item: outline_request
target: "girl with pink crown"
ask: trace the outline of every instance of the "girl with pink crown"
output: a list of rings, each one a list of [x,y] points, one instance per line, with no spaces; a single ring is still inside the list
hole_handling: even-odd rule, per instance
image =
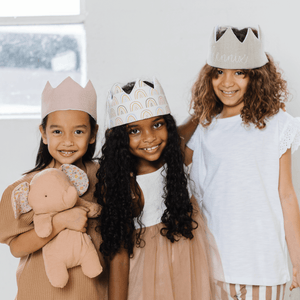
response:
[[[103,241],[100,250],[110,265],[109,284],[109,299],[148,300],[166,299],[171,300],[180,300],[217,299],[214,283],[214,277],[212,261],[213,239],[207,240],[209,234],[196,202],[190,198],[187,186],[187,178],[184,171],[183,158],[180,146],[181,141],[162,88],[155,78],[152,82],[137,80],[122,87],[118,84],[114,85],[108,97],[109,128],[106,132],[106,138],[97,175],[98,181],[95,194],[102,209],[99,220],[99,227]]]
[[[87,299],[92,300],[105,299],[106,291],[103,287],[105,283],[105,272],[93,278],[86,277],[79,266],[68,269],[69,280],[63,288],[54,287],[48,280],[44,264],[42,249],[64,229],[74,230],[88,234],[98,250],[101,240],[100,235],[95,231],[96,219],[88,219],[89,210],[97,206],[93,193],[96,182],[96,172],[99,165],[92,161],[96,145],[97,123],[97,97],[93,86],[90,80],[84,89],[68,76],[57,88],[52,88],[48,81],[42,95],[42,122],[39,128],[42,136],[36,160],[36,166],[25,174],[22,178],[8,187],[3,194],[0,204],[1,217],[0,222],[0,242],[8,244],[13,255],[20,258],[20,262],[17,272],[17,280],[18,290],[16,299],[21,300],[68,300],[78,300]],[[21,193],[22,187],[30,183],[35,175],[48,168],[58,168],[64,164],[73,164],[78,172],[83,175],[87,174],[89,185],[83,197],[89,208],[78,206],[62,212],[55,214],[52,220],[52,233],[46,238],[39,237],[34,229],[33,218],[33,210],[29,207],[24,205]],[[104,263],[99,252],[99,257],[103,265]],[[16,207],[20,208],[16,212]]]
[[[207,62],[200,72],[199,76],[192,89],[192,103],[195,118],[180,128],[186,142],[196,129],[186,148],[186,163],[193,162],[191,170],[191,187],[195,196],[207,219],[208,226],[215,238],[221,257],[225,279],[225,283],[219,282],[222,293],[222,299],[258,299],[262,300],[283,299],[285,285],[290,280],[287,255],[289,251],[293,266],[293,281],[291,289],[300,286],[300,217],[298,201],[292,184],[291,163],[291,155],[300,145],[300,118],[294,118],[284,110],[288,95],[286,82],[275,65],[270,55],[264,52],[260,30],[245,28],[240,30],[230,27],[216,29],[212,37]]]

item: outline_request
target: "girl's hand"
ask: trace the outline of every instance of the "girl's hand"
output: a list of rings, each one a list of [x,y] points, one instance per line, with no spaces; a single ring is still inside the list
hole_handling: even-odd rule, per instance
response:
[[[85,200],[82,198],[78,198],[78,200],[76,204],[76,206],[81,206],[86,207],[89,211],[87,216],[89,217],[87,218],[95,218],[99,216],[101,211],[101,206],[97,203],[90,202]]]
[[[300,287],[300,272],[298,272],[296,268],[293,268],[293,279],[292,283],[290,287],[290,291],[291,291],[295,288]]]
[[[79,206],[70,209],[57,214],[57,218],[59,218],[59,220],[64,228],[81,232],[86,232],[87,226],[87,219],[88,221],[87,215],[89,211],[89,209],[85,207]]]
[[[84,207],[87,207],[89,209],[88,216],[87,214],[88,218],[95,218],[99,216],[101,212],[101,206],[97,203],[90,202],[86,201],[87,203],[88,204]]]

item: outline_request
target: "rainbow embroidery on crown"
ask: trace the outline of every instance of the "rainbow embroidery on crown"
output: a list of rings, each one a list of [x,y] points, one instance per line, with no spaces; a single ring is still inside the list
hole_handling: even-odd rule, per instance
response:
[[[147,107],[157,106],[157,101],[156,103],[155,99],[151,98],[148,98],[145,103],[146,103],[146,107],[149,108]]]
[[[147,110],[143,110],[141,113],[141,119],[145,119],[153,117],[153,114],[150,110],[146,109]]]
[[[164,112],[162,108],[160,107],[159,106],[156,110],[156,114],[159,115],[164,115]]]
[[[170,109],[163,90],[160,84],[156,78],[154,78],[151,83],[154,85],[154,89],[140,79],[136,80],[135,84],[130,94],[124,92],[120,84],[115,84],[109,93],[107,101],[107,114],[109,117],[109,127],[112,128],[118,126],[161,115],[170,114]]]
[[[131,103],[130,106],[130,111],[133,111],[143,109],[143,107],[141,103],[137,101],[135,101]]]
[[[121,99],[121,103],[124,103],[132,100],[131,99],[129,96],[130,95],[127,95],[126,93],[122,95]]]
[[[127,114],[128,112],[125,106],[121,105],[119,106],[118,107],[117,112],[118,116],[123,114]]]
[[[118,86],[114,86],[114,94],[115,94],[123,92],[121,87]]]
[[[118,126],[123,124],[123,120],[121,118],[117,118],[115,119],[115,123],[116,125],[114,126]]]
[[[131,123],[137,121],[137,119],[136,115],[132,114],[131,114],[129,115],[128,115],[126,119],[126,123]]]
[[[159,95],[159,92],[155,89],[151,89],[150,94],[153,95]]]
[[[135,99],[139,99],[147,97],[147,94],[144,90],[140,89],[138,91],[137,89],[134,93],[134,97]]]

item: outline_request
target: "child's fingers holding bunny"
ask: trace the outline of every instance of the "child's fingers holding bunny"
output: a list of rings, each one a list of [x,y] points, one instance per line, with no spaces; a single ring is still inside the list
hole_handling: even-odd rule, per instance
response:
[[[88,213],[88,218],[95,218],[99,216],[101,211],[101,206],[97,203],[87,201],[81,198],[80,197],[77,201],[76,205],[79,206],[85,207],[89,210]]]
[[[59,214],[61,218],[61,222],[63,222],[65,228],[68,229],[77,231],[82,232],[86,232],[87,226],[87,222],[88,218],[87,215],[89,211],[89,209],[85,207],[81,206],[76,206],[78,207],[75,207],[60,213]]]

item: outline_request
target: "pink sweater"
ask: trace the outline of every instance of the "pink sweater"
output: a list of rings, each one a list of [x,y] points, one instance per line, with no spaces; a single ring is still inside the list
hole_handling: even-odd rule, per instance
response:
[[[104,269],[102,273],[98,277],[91,279],[84,275],[80,267],[75,267],[68,270],[70,277],[68,283],[63,289],[53,287],[50,283],[46,275],[44,265],[42,253],[42,249],[21,258],[17,272],[17,279],[18,291],[16,300],[82,300],[86,299],[93,300],[107,299],[108,274],[105,266],[105,262],[99,251],[99,247],[101,242],[101,235],[94,230],[98,222],[94,219],[89,219],[87,233],[90,235],[99,255],[101,263]],[[33,211],[23,214],[17,219],[15,219],[11,202],[11,195],[14,188],[22,182],[30,182],[32,178],[37,172],[25,175],[25,176],[8,187],[3,194],[0,204],[0,242],[8,244],[17,236],[23,233],[33,229]],[[86,164],[88,177],[90,182],[89,187],[83,198],[88,201],[96,202],[94,195],[96,180],[96,173],[98,165],[94,163],[90,162]]]

